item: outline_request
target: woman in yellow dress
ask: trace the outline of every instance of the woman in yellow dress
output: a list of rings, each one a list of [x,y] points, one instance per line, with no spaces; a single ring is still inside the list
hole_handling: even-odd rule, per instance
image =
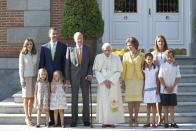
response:
[[[125,86],[125,101],[128,102],[128,109],[130,117],[129,123],[132,127],[134,123],[136,127],[138,124],[138,116],[140,105],[143,99],[142,90],[143,88],[144,78],[143,74],[142,69],[144,62],[144,54],[138,50],[139,43],[137,39],[133,37],[130,37],[126,39],[126,45],[129,51],[124,54],[123,59],[123,63],[122,61],[123,66],[122,79]]]

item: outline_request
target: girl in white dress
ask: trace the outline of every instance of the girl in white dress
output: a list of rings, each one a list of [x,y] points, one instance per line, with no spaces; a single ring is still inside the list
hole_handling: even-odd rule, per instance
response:
[[[156,113],[156,103],[161,101],[160,100],[158,85],[158,69],[153,63],[153,55],[151,53],[147,53],[145,56],[145,63],[143,72],[144,72],[145,79],[143,92],[144,98],[144,103],[148,104],[147,105],[147,122],[144,126],[144,127],[148,127],[153,126],[151,127],[156,127],[155,121]],[[150,123],[150,117],[151,109],[152,108],[153,117],[152,126]]]
[[[60,114],[61,124],[62,128],[64,128],[64,109],[67,109],[66,96],[63,83],[63,77],[61,71],[55,71],[53,74],[53,78],[52,80],[51,87],[50,104],[50,110],[54,110],[54,119],[55,125],[53,126],[57,127],[58,121],[58,113]]]
[[[37,110],[37,124],[36,126],[37,128],[40,127],[41,117],[42,111],[44,111],[46,115],[46,126],[49,127],[49,96],[50,90],[49,86],[48,77],[47,71],[43,68],[41,68],[40,70],[39,68],[37,80],[35,88],[35,94],[34,99],[35,97],[34,106]]]

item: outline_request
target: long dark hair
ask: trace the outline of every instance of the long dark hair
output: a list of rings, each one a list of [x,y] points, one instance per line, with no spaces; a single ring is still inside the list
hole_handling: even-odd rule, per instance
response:
[[[31,42],[33,45],[31,52],[31,54],[36,54],[37,52],[35,45],[35,44],[32,38],[29,37],[25,39],[21,52],[21,53],[26,55],[28,53],[27,46],[28,42]]]
[[[145,60],[147,57],[151,57],[153,61],[153,55],[150,53],[146,53],[145,56]],[[146,60],[145,62],[144,60],[144,62],[143,69],[144,71],[147,66]],[[155,63],[152,63],[154,69],[157,67],[153,64]]]

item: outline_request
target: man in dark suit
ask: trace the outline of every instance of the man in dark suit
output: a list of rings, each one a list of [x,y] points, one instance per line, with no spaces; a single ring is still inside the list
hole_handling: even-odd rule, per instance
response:
[[[40,68],[44,68],[46,69],[48,74],[48,79],[50,83],[52,81],[53,73],[56,70],[60,70],[63,74],[64,78],[65,77],[65,73],[66,59],[66,54],[67,46],[58,41],[58,33],[56,28],[51,27],[49,30],[49,34],[50,40],[49,42],[41,46],[40,58],[39,67]],[[50,120],[51,120],[49,124],[52,125],[54,125],[54,113],[51,109],[50,111]]]
[[[66,82],[67,84],[71,84],[72,94],[72,120],[71,127],[75,127],[77,126],[78,114],[78,99],[79,87],[80,87],[82,92],[83,108],[83,120],[84,126],[90,126],[90,122],[89,103],[89,83],[88,81],[92,79],[92,71],[93,61],[91,56],[90,49],[89,47],[83,44],[83,36],[80,32],[76,32],[74,35],[74,40],[76,44],[72,47],[68,47],[66,57]]]

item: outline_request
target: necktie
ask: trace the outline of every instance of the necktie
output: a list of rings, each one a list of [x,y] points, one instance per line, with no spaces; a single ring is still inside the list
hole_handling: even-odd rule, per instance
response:
[[[55,50],[55,46],[53,45],[51,45],[51,50],[52,58],[54,61]]]
[[[78,48],[77,50],[78,60],[79,64],[83,63],[82,62],[82,55],[81,48]]]

